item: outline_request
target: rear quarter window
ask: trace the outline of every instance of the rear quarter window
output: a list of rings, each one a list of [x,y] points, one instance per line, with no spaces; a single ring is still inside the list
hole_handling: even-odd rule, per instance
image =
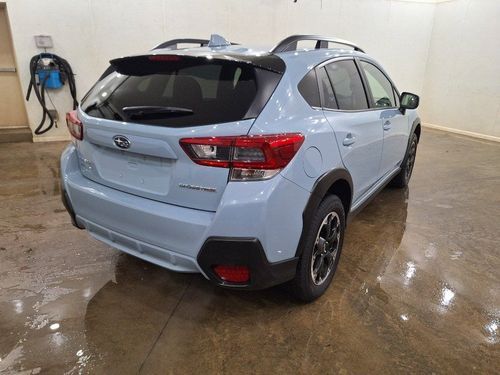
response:
[[[318,75],[320,88],[323,99],[323,107],[327,109],[338,109],[338,107],[333,89],[329,78],[324,67],[319,69],[318,70]]]
[[[298,90],[302,96],[310,106],[315,107],[321,107],[321,105],[318,86],[316,73],[315,69],[313,69],[307,73],[298,84]]]

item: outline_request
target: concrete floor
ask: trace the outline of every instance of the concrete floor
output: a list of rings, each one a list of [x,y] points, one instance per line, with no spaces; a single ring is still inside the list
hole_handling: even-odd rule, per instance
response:
[[[339,268],[332,285],[324,297],[309,305],[295,303],[282,287],[259,292],[237,292],[218,289],[198,275],[176,274],[118,252],[92,239],[84,232],[73,228],[59,198],[58,175],[58,157],[65,144],[0,144],[0,372],[133,374],[142,373],[329,373],[499,373],[500,362],[500,145],[425,129],[420,146],[413,178],[408,190],[385,189],[352,223],[348,229]]]

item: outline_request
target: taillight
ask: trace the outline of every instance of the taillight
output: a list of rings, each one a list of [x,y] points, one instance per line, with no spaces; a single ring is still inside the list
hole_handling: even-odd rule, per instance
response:
[[[230,180],[259,180],[271,178],[287,165],[300,148],[304,140],[304,136],[299,133],[285,133],[287,134],[265,135],[227,136],[219,137],[185,138],[180,140],[180,144],[191,159],[197,164],[214,167],[231,168]]]
[[[83,126],[80,120],[78,119],[76,110],[75,110],[68,112],[66,115],[66,121],[68,129],[70,133],[74,138],[78,140],[82,140],[83,138]]]

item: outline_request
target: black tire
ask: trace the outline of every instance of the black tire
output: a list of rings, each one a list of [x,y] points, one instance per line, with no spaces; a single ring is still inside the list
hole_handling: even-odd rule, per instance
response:
[[[391,186],[399,188],[403,188],[407,186],[410,180],[412,173],[415,161],[417,149],[418,141],[417,135],[414,132],[411,137],[410,144],[404,159],[402,163],[400,172],[396,175],[390,183]]]
[[[334,195],[329,195],[321,202],[312,219],[309,228],[305,228],[307,231],[299,262],[297,268],[297,272],[295,277],[291,284],[293,292],[297,298],[305,302],[310,302],[321,296],[329,286],[335,273],[341,253],[345,229],[345,213],[343,205],[340,199]],[[333,231],[338,219],[338,233]],[[331,219],[330,225],[328,228],[328,220]],[[336,248],[335,255],[333,249]],[[318,268],[316,273],[313,271]],[[322,266],[319,263],[324,262]]]

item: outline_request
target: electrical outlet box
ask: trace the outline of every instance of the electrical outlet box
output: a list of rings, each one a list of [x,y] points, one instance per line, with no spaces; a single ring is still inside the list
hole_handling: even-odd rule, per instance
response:
[[[36,45],[39,48],[51,48],[53,47],[53,43],[52,38],[50,35],[36,35],[34,36]]]
[[[48,111],[51,115],[54,120],[54,121],[58,121],[59,119],[57,110],[53,109],[49,109]]]

